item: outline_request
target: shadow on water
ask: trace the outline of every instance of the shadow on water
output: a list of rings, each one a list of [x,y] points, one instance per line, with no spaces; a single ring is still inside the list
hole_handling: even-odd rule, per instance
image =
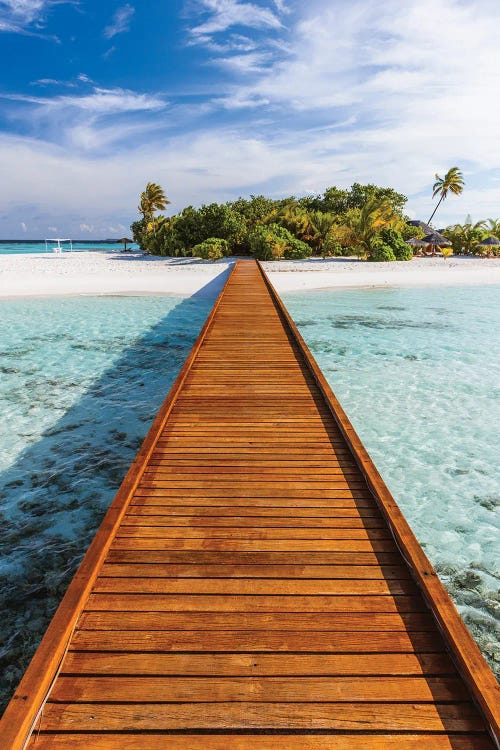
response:
[[[73,406],[34,444],[26,448],[0,477],[0,519],[2,526],[0,545],[0,609],[2,616],[0,627],[0,705],[2,710],[19,681],[63,595],[105,512],[116,492],[150,425],[191,348],[212,306],[226,276],[226,270],[189,298],[181,300],[168,314],[125,350],[112,367],[101,375]]]

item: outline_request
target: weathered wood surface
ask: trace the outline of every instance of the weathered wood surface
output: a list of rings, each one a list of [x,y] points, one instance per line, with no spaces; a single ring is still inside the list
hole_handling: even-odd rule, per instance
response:
[[[338,404],[302,344],[297,331],[254,261],[238,262],[125,481],[1,723],[2,750],[22,749],[33,727],[30,750],[158,750],[276,750],[370,750],[485,750],[494,746],[487,727],[497,728],[495,681]]]

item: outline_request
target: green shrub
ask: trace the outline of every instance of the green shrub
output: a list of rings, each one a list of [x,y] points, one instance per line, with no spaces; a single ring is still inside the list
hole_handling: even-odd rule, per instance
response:
[[[288,260],[293,260],[309,258],[312,253],[312,248],[306,243],[293,237],[291,244],[285,251],[283,257]]]
[[[262,260],[273,260],[282,257],[285,247],[283,243],[274,233],[269,227],[263,226],[257,226],[249,233],[248,238],[249,246],[251,254],[257,259]]]
[[[331,235],[326,238],[321,254],[323,258],[333,257],[339,257],[344,255],[345,253],[344,249],[338,239]]]
[[[399,231],[385,228],[378,234],[383,243],[390,247],[392,250],[396,260],[405,261],[411,260],[413,257],[413,249],[405,241],[402,235]]]
[[[375,235],[370,242],[370,251],[368,257],[368,261],[381,262],[386,262],[395,261],[396,259],[393,249],[383,241],[380,235]]]
[[[224,239],[211,237],[193,247],[192,252],[193,257],[199,257],[205,260],[209,260],[213,261],[218,260],[230,254],[230,250],[229,243]]]
[[[260,260],[276,260],[281,258],[288,259],[298,259],[310,257],[312,253],[310,246],[294,237],[287,229],[277,224],[271,224],[268,226],[257,226],[250,232],[248,238],[250,250],[253,256]]]

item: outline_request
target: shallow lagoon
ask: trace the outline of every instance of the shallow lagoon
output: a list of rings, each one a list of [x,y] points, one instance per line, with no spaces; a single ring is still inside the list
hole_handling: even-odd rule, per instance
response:
[[[500,499],[500,468],[498,459],[500,440],[500,290],[497,286],[320,291],[284,295],[285,301],[302,334],[376,464],[491,665],[500,672],[500,648],[498,638],[500,551],[499,515]]]
[[[132,297],[44,299],[0,302],[0,410],[5,417],[0,424],[0,509],[3,533],[0,539],[0,650],[4,699],[16,685],[85,550],[206,317],[216,295],[206,292],[191,299]],[[499,503],[498,432],[500,423],[499,290],[495,288],[459,288],[312,292],[286,295],[286,302],[307,341],[491,663],[498,657],[495,623],[498,601],[498,531],[494,513]]]
[[[118,297],[39,299],[0,302],[0,414],[0,520],[2,528],[0,542],[0,703],[8,697],[17,684],[66,587],[192,345],[212,305],[218,289],[209,283],[201,294],[190,299],[175,297]]]

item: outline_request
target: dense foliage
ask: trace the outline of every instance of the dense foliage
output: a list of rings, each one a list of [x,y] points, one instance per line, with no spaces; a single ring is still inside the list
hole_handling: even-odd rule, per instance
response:
[[[366,260],[379,261],[408,261],[413,257],[413,248],[406,243],[410,238],[421,239],[424,235],[422,228],[409,225],[404,212],[406,197],[390,188],[354,183],[349,190],[331,186],[321,195],[298,198],[293,196],[276,200],[260,195],[221,204],[213,203],[198,207],[188,206],[175,216],[168,217],[156,212],[164,210],[169,202],[160,186],[149,182],[140,199],[139,210],[143,217],[131,225],[134,239],[146,251],[155,255],[197,257],[214,260],[230,255],[251,255],[262,260],[299,259],[316,255],[326,257],[353,255]],[[441,231],[451,243],[453,253],[500,254],[499,248],[493,244],[479,245],[485,238],[500,237],[500,221],[491,220],[474,224],[468,219],[464,225],[455,225]],[[433,193],[443,201],[447,193],[460,194],[463,183],[462,174],[454,167],[441,179],[437,174]]]
[[[198,257],[202,259],[215,261],[224,257],[230,255],[230,247],[228,242],[224,239],[211,237],[193,247],[192,254],[194,257]]]
[[[304,242],[298,239],[286,228],[276,223],[268,225],[260,225],[255,227],[249,234],[248,238],[250,251],[253,256],[260,260],[297,259],[306,258],[311,256],[312,250],[310,246]]]

